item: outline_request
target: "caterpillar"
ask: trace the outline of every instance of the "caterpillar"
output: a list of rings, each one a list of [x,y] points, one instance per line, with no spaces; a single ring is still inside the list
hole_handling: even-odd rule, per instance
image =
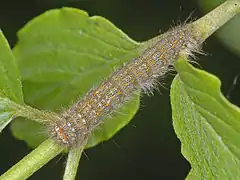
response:
[[[194,37],[191,24],[186,24],[175,26],[177,27],[171,29],[160,37],[154,40],[154,43],[151,44],[142,51],[139,56],[133,59],[115,71],[106,79],[100,83],[97,87],[90,90],[86,95],[86,96],[77,102],[71,107],[60,114],[59,119],[52,121],[48,124],[48,130],[51,137],[58,143],[67,148],[72,148],[82,144],[95,128],[102,124],[107,117],[115,112],[136,94],[142,91],[145,93],[151,92],[157,84],[160,77],[166,74],[173,65],[180,54],[188,56],[193,56],[194,52],[200,52],[200,40]]]

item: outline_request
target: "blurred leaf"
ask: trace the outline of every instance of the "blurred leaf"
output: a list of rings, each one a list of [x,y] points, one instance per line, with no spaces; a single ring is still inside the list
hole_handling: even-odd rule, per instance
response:
[[[0,31],[0,132],[5,128],[8,123],[12,120],[16,110],[15,107],[16,103],[22,104],[23,102],[21,83],[19,74],[17,66],[13,55],[8,43],[3,34],[1,30]]]
[[[14,121],[11,124],[11,129],[13,129],[12,132],[14,136],[21,140],[23,140],[27,139],[26,141],[29,146],[31,147],[35,147],[40,144],[46,139],[46,135],[43,130],[40,124],[35,122],[36,121],[30,121],[27,119],[21,117],[19,118],[18,118]],[[26,134],[27,131],[27,136]],[[23,133],[24,132],[26,133]]]
[[[214,76],[209,74],[205,71],[199,70],[193,67],[184,60],[179,60],[176,64],[176,68],[179,75],[174,78],[171,90],[171,100],[173,115],[173,122],[175,131],[182,144],[182,153],[191,164],[192,168],[191,172],[188,177],[188,179],[196,179],[193,177],[198,177],[197,179],[240,179],[240,115],[240,109],[227,101],[220,92],[220,80]]]
[[[217,37],[221,40],[221,42],[225,45],[232,51],[238,55],[240,56],[240,35],[239,31],[240,27],[240,15],[237,15],[221,28],[216,32]],[[199,0],[200,7],[204,10],[205,13],[208,12],[213,9],[225,1],[223,0]]]
[[[26,102],[34,106],[44,109],[56,111],[60,111],[63,107],[67,107],[75,101],[86,94],[88,90],[105,78],[111,73],[113,68],[119,66],[137,56],[139,44],[135,42],[128,37],[107,20],[97,16],[89,17],[87,13],[78,9],[68,8],[61,8],[63,9],[49,11],[31,21],[18,32],[19,41],[14,50],[14,54],[18,61],[23,81],[23,88]],[[118,130],[128,123],[138,109],[139,103],[139,96],[135,101],[129,102],[123,112],[127,116],[116,117],[113,122],[105,123],[101,129],[96,131],[94,136],[90,138],[89,147],[109,138]],[[26,131],[21,131],[16,124],[13,124],[12,130],[17,133],[13,133],[17,138],[25,140],[32,146],[38,145],[39,141],[34,141],[35,137],[39,134],[39,130],[35,129],[36,136],[34,136]],[[28,121],[23,121],[24,124],[31,129],[31,124],[27,125]]]

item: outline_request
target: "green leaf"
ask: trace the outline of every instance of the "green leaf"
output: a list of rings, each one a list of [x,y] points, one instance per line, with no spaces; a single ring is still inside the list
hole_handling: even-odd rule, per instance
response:
[[[217,37],[221,40],[222,43],[232,51],[238,55],[240,56],[240,37],[239,33],[240,25],[240,15],[237,15],[232,19],[225,25],[216,32]],[[224,2],[224,0],[199,0],[200,7],[205,11],[203,12],[207,12],[218,6],[220,4]]]
[[[35,147],[40,144],[46,139],[46,135],[40,124],[34,121],[30,121],[27,119],[20,117],[11,123],[11,127],[13,135],[19,139],[21,140],[25,140],[27,137],[27,144],[31,147]],[[27,136],[26,134],[27,131]],[[24,132],[26,133],[23,133]]]
[[[12,120],[16,110],[16,103],[23,104],[23,100],[20,77],[17,66],[13,55],[8,43],[3,34],[1,30],[0,31],[0,132],[5,128],[8,123]]]
[[[51,10],[38,17],[31,21],[18,32],[19,41],[14,50],[14,54],[18,61],[23,82],[23,88],[26,102],[39,108],[56,111],[61,111],[63,108],[68,107],[75,101],[79,99],[87,93],[87,91],[104,79],[113,71],[113,68],[117,67],[137,56],[139,44],[132,40],[126,35],[107,20],[102,17],[97,16],[89,17],[87,13],[78,9],[68,8]],[[125,116],[113,118],[113,122],[105,123],[101,129],[96,131],[91,138],[88,146],[92,146],[111,137],[131,119],[138,109],[139,103],[139,97],[136,97],[135,101],[129,102],[124,111]],[[35,129],[36,136],[32,136],[32,134],[18,129],[18,125],[13,124],[12,129],[16,137],[26,140],[33,147],[40,143],[35,138],[39,132]],[[30,130],[31,125],[27,124],[31,122],[23,121]],[[21,122],[12,122],[16,124]]]
[[[171,100],[173,115],[173,122],[175,131],[182,144],[182,153],[192,166],[192,169],[187,179],[215,179],[240,179],[240,115],[240,109],[231,103],[221,94],[220,89],[221,82],[218,78],[204,71],[195,68],[183,60],[179,60],[176,64],[176,69],[178,73],[173,82],[171,90]]]

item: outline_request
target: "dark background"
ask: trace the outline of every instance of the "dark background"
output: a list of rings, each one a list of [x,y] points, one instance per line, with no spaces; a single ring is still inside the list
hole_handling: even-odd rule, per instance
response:
[[[168,76],[164,82],[166,89],[162,88],[160,93],[157,91],[153,97],[143,96],[140,110],[130,124],[117,133],[112,139],[86,151],[81,160],[77,179],[92,180],[106,180],[115,179],[119,180],[136,179],[140,180],[171,179],[181,180],[185,178],[190,169],[190,165],[181,154],[181,148],[180,143],[175,134],[172,126],[169,90],[173,76]],[[49,9],[65,6],[73,7],[85,10],[91,15],[99,15],[107,18],[132,38],[138,41],[143,41],[148,39],[157,35],[160,29],[163,31],[167,30],[174,21],[185,20],[192,11],[194,17],[199,17],[203,14],[198,5],[196,0],[122,0],[24,0],[1,0],[0,7],[0,26],[12,47],[17,41],[16,33],[21,27],[31,19]],[[218,41],[216,37],[213,36],[208,39],[204,45],[204,51],[208,53],[208,56],[199,56],[201,67],[206,70],[218,76],[222,82],[222,90],[224,94],[230,96],[230,101],[237,105],[240,105],[240,82],[233,86],[233,79],[240,74],[240,59]],[[18,141],[12,137],[8,127],[6,128],[0,136],[0,173],[4,172],[23,157],[31,151],[23,141]],[[62,156],[56,158],[29,178],[34,180],[41,179],[61,179],[63,174],[66,160],[66,156]]]

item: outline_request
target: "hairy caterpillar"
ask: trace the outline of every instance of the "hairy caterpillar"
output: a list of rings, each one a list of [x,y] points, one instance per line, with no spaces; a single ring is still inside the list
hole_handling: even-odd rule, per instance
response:
[[[171,30],[164,34],[159,38],[154,40],[154,43],[150,45],[137,57],[114,72],[97,87],[89,91],[85,97],[76,103],[70,108],[63,112],[58,120],[50,122],[48,129],[50,136],[60,144],[68,148],[76,147],[84,142],[91,132],[103,122],[105,118],[117,110],[125,103],[132,98],[134,94],[139,92],[142,90],[145,92],[152,91],[158,81],[158,79],[169,71],[169,67],[172,66],[180,54],[193,56],[193,52],[200,52],[199,45],[201,41],[194,37],[192,33],[193,31],[190,24],[184,24],[171,29]]]

